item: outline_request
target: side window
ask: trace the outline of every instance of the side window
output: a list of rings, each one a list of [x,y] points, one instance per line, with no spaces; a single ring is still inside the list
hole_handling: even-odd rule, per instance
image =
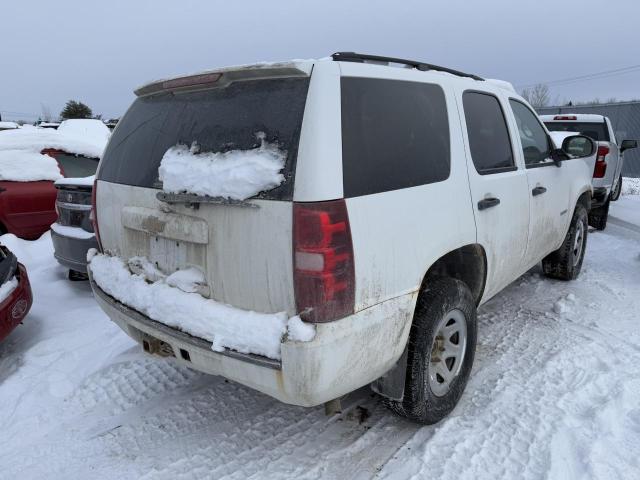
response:
[[[551,149],[549,143],[549,139],[537,116],[527,107],[521,102],[511,99],[510,104],[514,114],[517,124],[522,146],[526,166],[553,163],[550,157]]]
[[[444,92],[439,85],[405,81],[351,77],[343,77],[341,81],[343,186],[345,197],[353,197],[412,187],[447,180],[450,172],[450,144],[448,118]]]
[[[510,139],[504,114],[497,98],[490,94],[468,91],[463,93],[463,105],[472,160],[478,173],[483,174],[497,173],[516,169]]]

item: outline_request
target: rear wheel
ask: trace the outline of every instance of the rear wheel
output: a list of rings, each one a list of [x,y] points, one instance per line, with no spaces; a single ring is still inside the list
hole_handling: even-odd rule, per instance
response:
[[[564,241],[561,247],[544,258],[542,262],[543,270],[544,274],[549,277],[564,280],[573,280],[579,275],[583,261],[587,242],[587,234],[588,230],[586,209],[583,205],[578,204],[575,209],[571,224]]]
[[[619,198],[621,193],[622,185],[622,175],[620,174],[617,184],[616,188],[614,190],[611,195],[611,201],[617,201]]]
[[[588,224],[596,229],[601,231],[605,229],[607,223],[610,204],[610,199],[607,199],[604,205],[594,208],[589,212],[588,217]]]
[[[402,401],[386,400],[387,406],[398,414],[420,423],[431,424],[438,422],[450,413],[459,401],[469,378],[475,353],[477,328],[476,321],[476,307],[470,290],[465,283],[455,279],[442,277],[434,277],[420,294],[410,333],[404,396]]]

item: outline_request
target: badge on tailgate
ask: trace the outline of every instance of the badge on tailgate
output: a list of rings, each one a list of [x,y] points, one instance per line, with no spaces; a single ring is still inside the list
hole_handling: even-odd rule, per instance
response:
[[[176,241],[186,241],[186,242],[206,245],[208,242],[208,225],[203,219],[181,214],[163,212],[159,210],[150,208],[126,206],[122,210],[121,217],[123,226],[127,228],[147,233],[151,236],[156,236]]]

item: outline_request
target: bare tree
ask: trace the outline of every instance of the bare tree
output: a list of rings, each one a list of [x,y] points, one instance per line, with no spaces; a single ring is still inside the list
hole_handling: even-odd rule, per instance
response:
[[[526,99],[532,106],[537,107],[543,107],[548,105],[550,100],[550,92],[548,86],[544,84],[537,84],[531,88],[524,89],[521,93],[522,97]]]
[[[41,103],[42,119],[46,122],[51,122],[53,117],[52,116],[51,111],[48,105],[46,105],[43,103]]]

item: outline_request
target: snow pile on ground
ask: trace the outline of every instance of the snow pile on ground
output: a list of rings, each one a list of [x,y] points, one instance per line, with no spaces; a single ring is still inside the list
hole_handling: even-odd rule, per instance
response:
[[[622,189],[621,194],[624,195],[640,195],[640,178],[623,177]]]
[[[13,150],[18,149],[39,152],[45,149],[58,149],[73,154],[96,158],[101,157],[110,135],[109,129],[100,120],[86,119],[78,119],[63,121],[58,129],[42,128],[24,128],[0,132],[0,150]]]
[[[264,133],[257,136],[262,142],[260,147],[252,150],[234,150],[223,153],[200,152],[196,141],[189,147],[185,145],[177,145],[167,150],[162,159],[159,169],[159,177],[163,184],[163,191],[170,193],[188,193],[241,200],[245,200],[263,191],[275,188],[284,181],[284,177],[280,172],[285,165],[286,153],[278,149],[277,145],[267,143],[264,139]]]
[[[0,304],[13,292],[18,285],[18,280],[14,275],[11,279],[0,286]]]
[[[118,257],[92,253],[90,257],[90,269],[96,283],[107,293],[122,303],[164,324],[212,342],[212,350],[221,352],[226,348],[243,353],[251,353],[265,356],[274,359],[280,359],[280,344],[287,331],[288,319],[286,313],[268,314],[243,310],[208,299],[196,293],[186,293],[190,290],[196,291],[198,283],[204,283],[204,275],[195,269],[189,269],[181,273],[177,272],[165,278],[145,259],[137,257],[133,260],[137,267],[133,270],[141,273],[132,273],[123,260]],[[293,320],[293,337],[313,339]],[[150,283],[143,272],[149,272],[152,277]]]
[[[43,155],[38,152],[23,150],[0,150],[0,181],[12,181],[23,182],[47,180],[51,181],[63,178],[56,160],[48,155]]]

